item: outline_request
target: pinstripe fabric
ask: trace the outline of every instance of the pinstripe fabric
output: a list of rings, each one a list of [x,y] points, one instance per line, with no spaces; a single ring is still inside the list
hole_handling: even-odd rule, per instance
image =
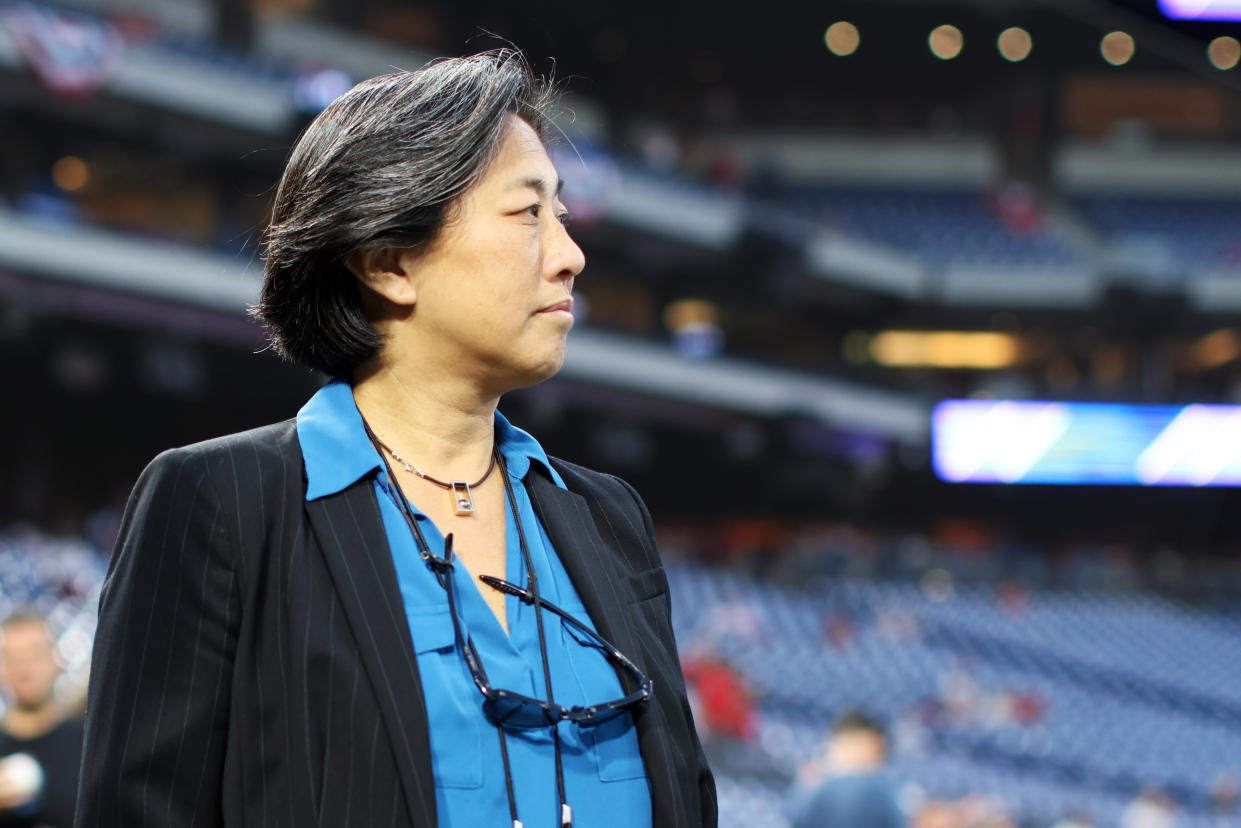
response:
[[[130,499],[101,601],[89,696],[77,826],[83,828],[286,826],[434,826],[436,818],[425,703],[391,558],[370,480],[308,503],[294,420],[164,453],[145,469]],[[714,787],[692,727],[672,637],[666,588],[643,505],[623,482],[556,461],[571,491],[562,491],[543,472],[527,477],[532,499],[599,631],[636,659],[655,681],[656,698],[637,718],[640,748],[651,778],[656,827],[715,826]]]
[[[647,509],[633,489],[622,481],[554,458],[553,463],[569,490],[561,489],[536,468],[525,480],[534,506],[599,632],[630,657],[655,681],[655,699],[635,714],[640,749],[650,777],[654,826],[715,826],[717,821],[715,784],[693,726],[673,634],[667,581],[654,544],[653,528]],[[627,676],[617,672],[627,692],[633,688]]]

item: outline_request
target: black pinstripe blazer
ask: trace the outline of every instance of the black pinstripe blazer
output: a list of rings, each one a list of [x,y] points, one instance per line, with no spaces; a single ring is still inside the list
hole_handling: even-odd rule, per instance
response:
[[[208,828],[219,826],[309,827],[435,826],[436,816],[426,713],[411,637],[372,484],[368,477],[340,493],[308,503],[295,421],[291,421],[162,453],[144,471],[131,496],[101,600],[89,695],[77,826]],[[633,658],[654,681],[654,699],[635,715],[641,752],[651,781],[655,827],[716,825],[715,785],[693,729],[672,634],[667,583],[656,552],[649,515],[634,490],[618,479],[554,460],[569,489],[559,489],[537,463],[525,480],[531,500],[600,633]],[[507,814],[480,815],[477,826],[504,826]]]

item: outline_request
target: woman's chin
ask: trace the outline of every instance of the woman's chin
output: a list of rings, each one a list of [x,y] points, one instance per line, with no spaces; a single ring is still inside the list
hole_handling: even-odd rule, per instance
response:
[[[518,384],[513,387],[528,387],[539,383],[556,375],[560,370],[564,361],[564,349],[561,347],[541,360],[529,364],[520,371],[517,380]]]

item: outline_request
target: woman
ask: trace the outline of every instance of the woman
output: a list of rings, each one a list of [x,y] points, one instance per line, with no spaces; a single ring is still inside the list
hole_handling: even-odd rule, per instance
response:
[[[618,479],[553,459],[495,409],[502,393],[546,379],[559,369],[572,316],[572,286],[585,261],[566,231],[557,175],[545,149],[552,98],[515,51],[496,51],[368,80],[325,109],[297,142],[281,182],[267,239],[266,279],[257,312],[282,355],[335,377],[306,404],[295,420],[163,453],[143,473],[131,499],[100,606],[77,826],[714,826],[714,788],[688,710],[670,623],[667,584],[654,546],[649,516],[635,492]]]

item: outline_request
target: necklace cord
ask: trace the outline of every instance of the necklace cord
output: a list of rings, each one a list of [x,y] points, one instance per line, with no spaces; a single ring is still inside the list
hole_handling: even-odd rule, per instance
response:
[[[454,483],[465,482],[461,481],[444,482],[423,472],[380,440],[367,426],[367,433],[379,447],[386,451],[398,462],[403,464],[404,468],[421,478],[446,490],[454,489]],[[490,476],[497,464],[498,451],[493,442],[490,462],[484,474],[476,482],[465,484],[469,490],[482,485]]]

